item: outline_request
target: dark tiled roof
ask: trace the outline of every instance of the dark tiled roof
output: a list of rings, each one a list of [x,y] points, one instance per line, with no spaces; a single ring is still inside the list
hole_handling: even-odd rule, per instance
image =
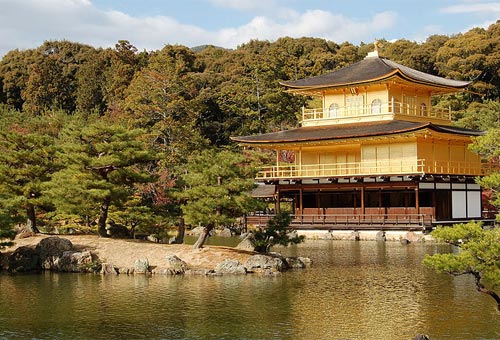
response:
[[[377,57],[368,57],[363,60],[347,67],[320,76],[292,81],[282,82],[282,85],[294,89],[320,88],[353,85],[365,83],[388,78],[396,74],[402,77],[416,82],[428,84],[441,87],[462,88],[468,86],[470,82],[452,80],[424,73],[394,62],[385,58]]]
[[[251,195],[252,197],[259,198],[274,197],[275,193],[275,185],[265,185],[259,184],[261,185],[258,185],[252,190]]]
[[[479,131],[447,126],[442,126],[424,122],[412,122],[406,121],[392,120],[383,122],[371,123],[362,123],[337,125],[301,127],[294,129],[252,136],[232,137],[231,140],[245,144],[265,144],[332,140],[386,135],[410,132],[427,128],[439,132],[443,132],[455,134],[477,136],[483,133]]]

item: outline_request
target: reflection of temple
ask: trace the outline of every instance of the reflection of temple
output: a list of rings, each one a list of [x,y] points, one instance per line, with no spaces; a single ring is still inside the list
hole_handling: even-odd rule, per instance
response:
[[[248,147],[276,150],[276,164],[262,169],[257,178],[263,191],[271,190],[278,202],[285,200],[293,203],[296,223],[331,229],[384,226],[388,229],[420,228],[433,222],[450,222],[482,218],[481,189],[474,181],[475,177],[487,174],[491,169],[467,149],[472,136],[479,136],[481,132],[451,126],[451,111],[431,108],[431,97],[459,91],[467,86],[467,82],[451,80],[423,73],[378,56],[378,52],[372,52],[364,60],[345,68],[321,76],[282,83],[293,94],[320,97],[323,107],[312,109],[303,109],[301,127],[289,130],[252,136],[233,137],[234,141]]]

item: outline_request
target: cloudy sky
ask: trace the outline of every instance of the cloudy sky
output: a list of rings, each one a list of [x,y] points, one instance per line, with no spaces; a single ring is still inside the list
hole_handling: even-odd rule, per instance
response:
[[[98,47],[111,47],[119,40],[128,40],[140,50],[159,50],[166,44],[179,44],[191,47],[206,44],[211,44],[228,48],[233,48],[252,39],[273,41],[282,36],[300,37],[307,36],[324,38],[339,43],[346,41],[357,44],[383,38],[389,40],[403,38],[416,41],[423,41],[431,34],[454,34],[466,31],[473,27],[487,27],[500,18],[500,2],[481,0],[0,0],[0,57],[10,50],[37,47],[45,41],[65,39]]]

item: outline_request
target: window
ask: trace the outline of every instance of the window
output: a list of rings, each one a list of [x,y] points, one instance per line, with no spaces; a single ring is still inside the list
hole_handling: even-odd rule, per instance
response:
[[[379,99],[376,99],[372,101],[371,106],[371,113],[373,114],[377,114],[381,113],[382,107],[381,109],[382,103],[383,102]]]
[[[421,103],[420,106],[420,116],[424,116],[424,117],[428,115],[427,109],[427,105],[425,103]]]
[[[363,114],[364,96],[360,95],[356,96],[351,96],[346,98],[346,103],[348,116],[355,116]]]
[[[332,118],[338,117],[339,111],[339,105],[335,103],[332,103],[329,108],[329,117]]]

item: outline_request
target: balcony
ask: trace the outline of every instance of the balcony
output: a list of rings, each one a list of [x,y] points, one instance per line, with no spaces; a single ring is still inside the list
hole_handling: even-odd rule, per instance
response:
[[[302,109],[302,126],[347,123],[362,121],[376,121],[384,119],[393,119],[397,117],[401,119],[405,119],[425,120],[444,125],[449,125],[451,121],[452,113],[451,109],[444,109],[434,108],[430,109],[425,105],[415,106],[417,105],[404,104],[394,101],[384,103],[378,102],[374,104],[366,105],[357,105],[329,108]]]
[[[498,164],[486,163],[480,164],[476,163],[453,161],[427,161],[424,159],[419,159],[415,161],[393,161],[359,162],[324,164],[303,165],[293,164],[264,167],[257,175],[257,180],[286,179],[327,178],[336,177],[389,176],[434,174],[453,175],[481,176],[490,174],[498,170]]]

